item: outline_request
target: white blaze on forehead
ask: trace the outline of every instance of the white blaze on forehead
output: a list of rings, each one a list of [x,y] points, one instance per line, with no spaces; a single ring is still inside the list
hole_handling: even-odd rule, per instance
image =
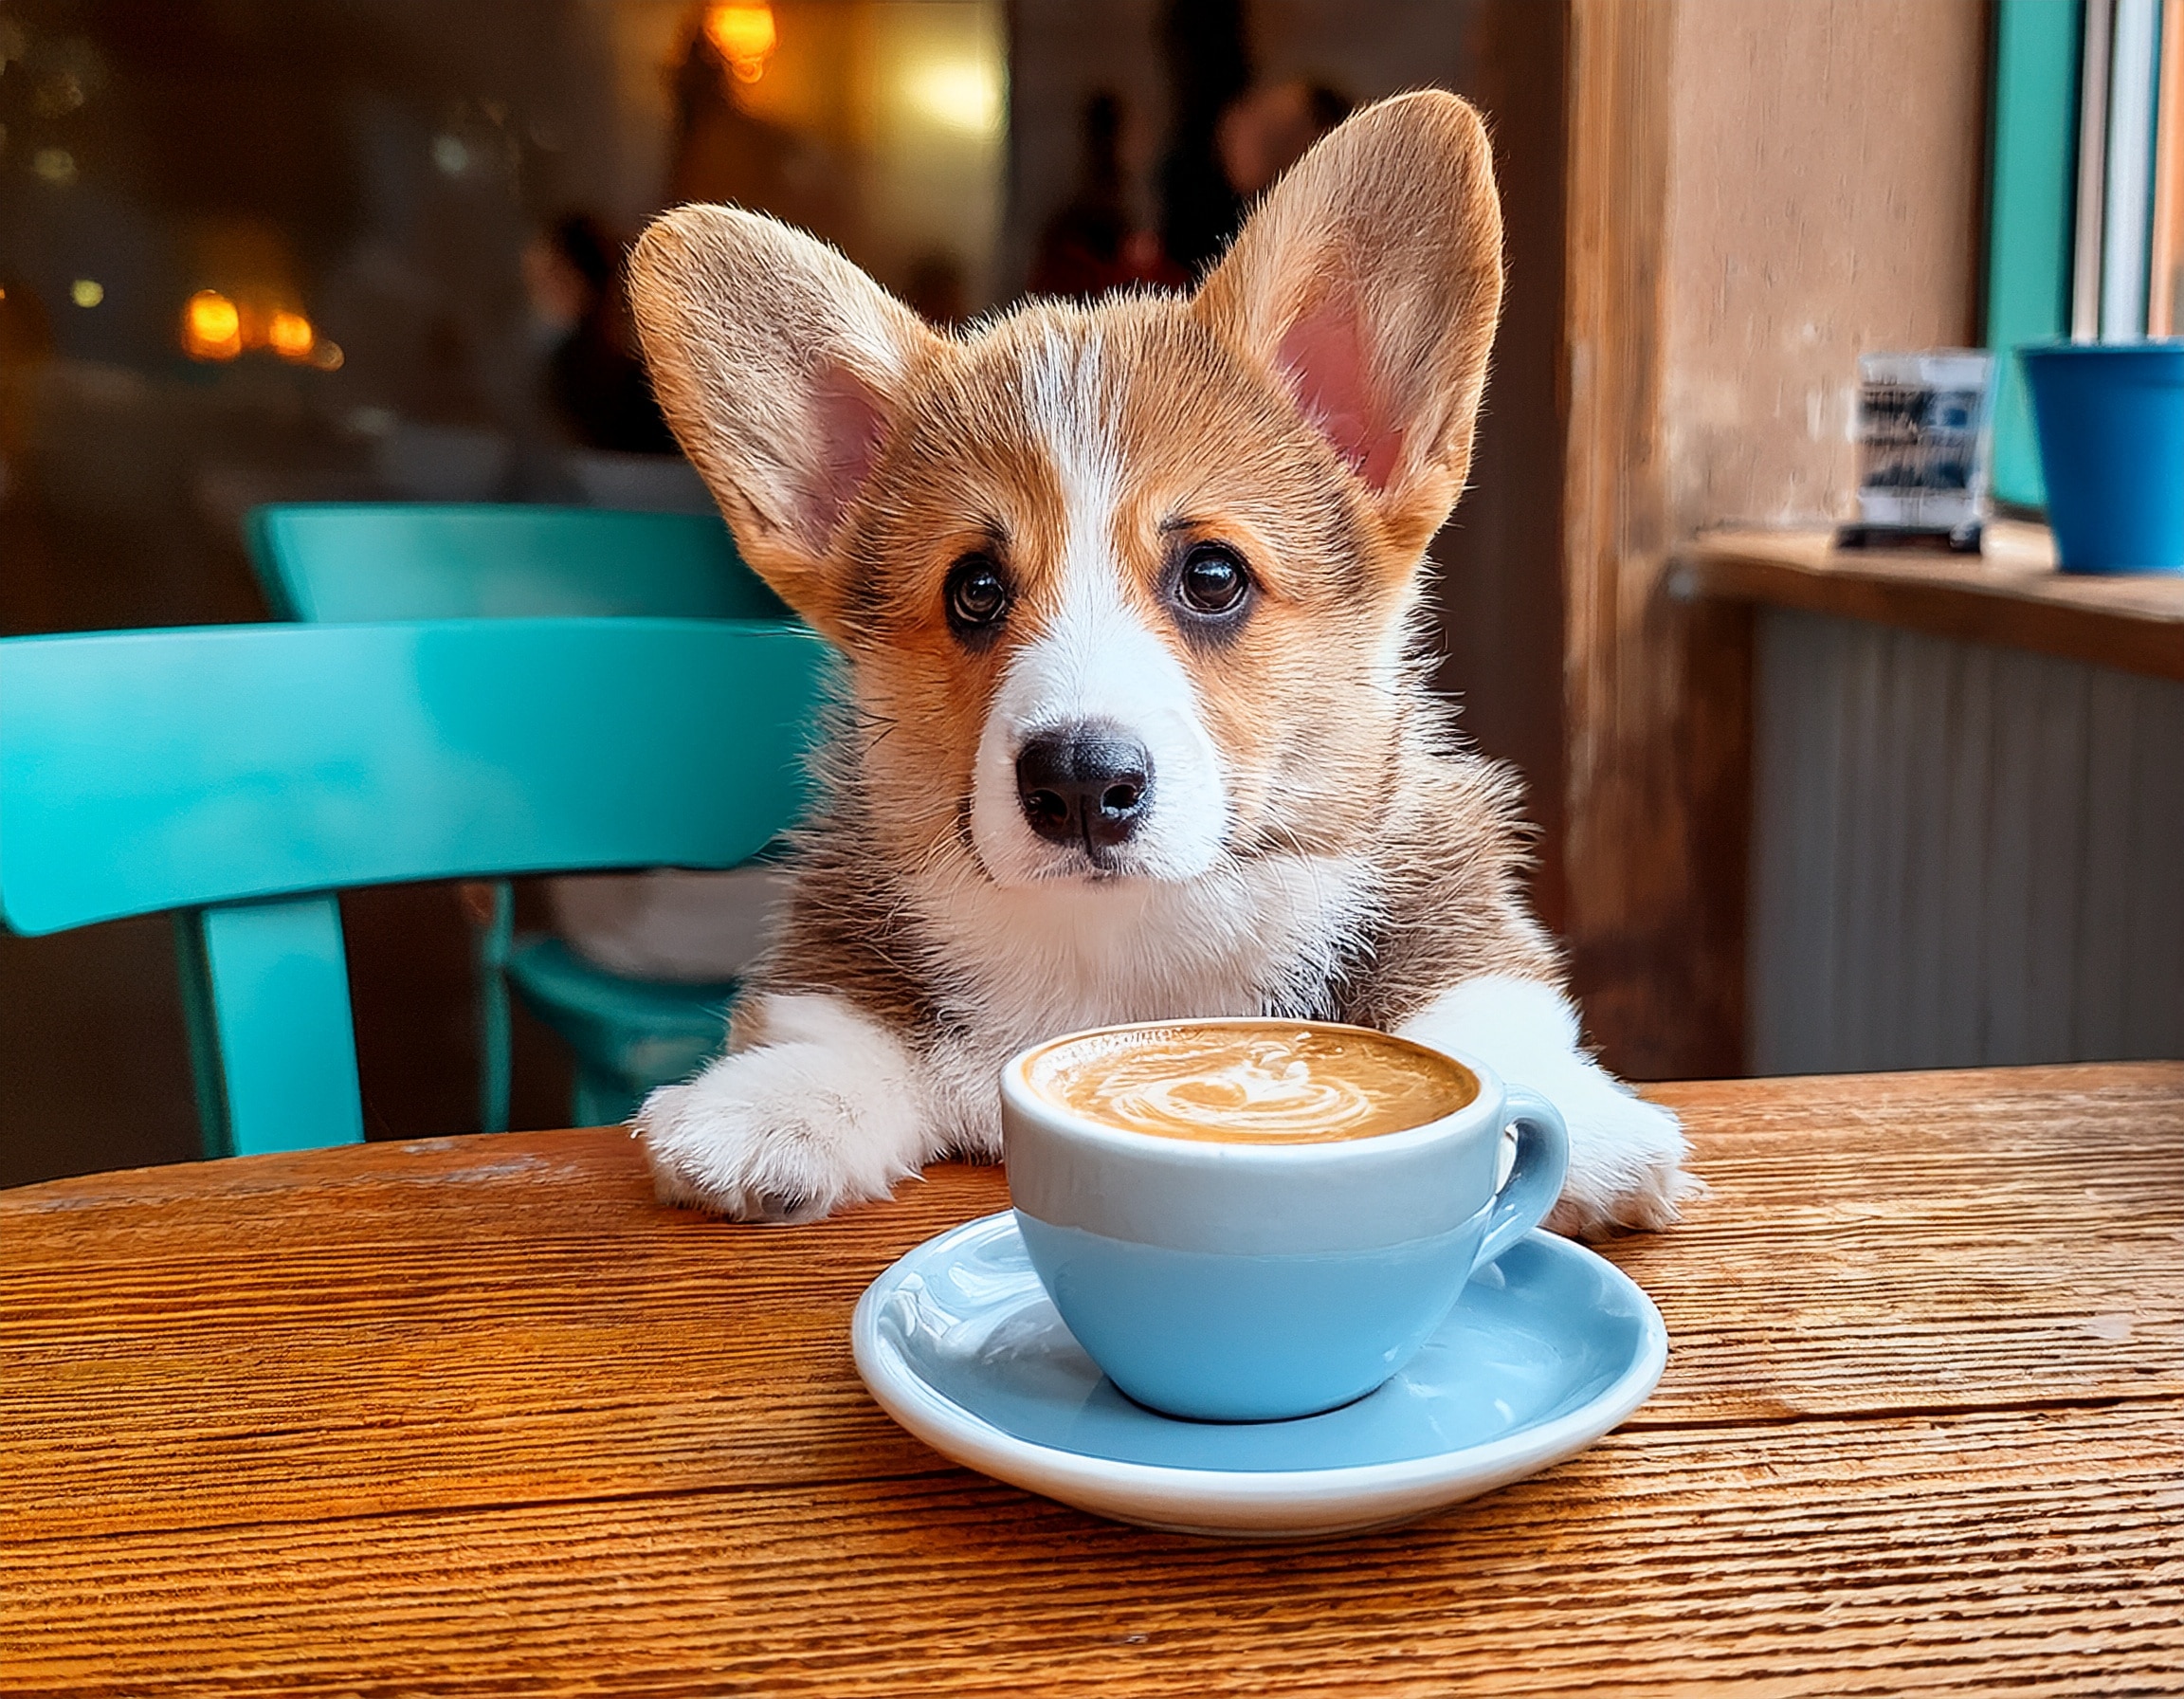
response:
[[[1114,854],[1109,872],[1160,879],[1190,878],[1212,866],[1227,826],[1227,796],[1218,757],[1201,721],[1191,676],[1173,649],[1149,629],[1123,594],[1112,528],[1122,478],[1110,416],[1102,399],[1099,344],[1050,337],[1025,357],[1023,394],[1027,411],[1051,461],[1064,502],[1062,605],[1044,630],[1013,654],[988,714],[975,761],[971,825],[980,860],[998,884],[1014,885],[1089,871],[1083,850],[1040,839],[1024,817],[1014,771],[1017,755],[1030,736],[1098,722],[1141,742],[1152,758],[1153,778],[1146,813],[1137,831]]]
[[[1052,333],[1024,360],[1023,397],[1028,418],[1055,470],[1064,499],[1065,527],[1065,564],[1110,559],[1112,517],[1119,494],[1120,466],[1109,411],[1103,400],[1101,346],[1094,336],[1073,343]]]

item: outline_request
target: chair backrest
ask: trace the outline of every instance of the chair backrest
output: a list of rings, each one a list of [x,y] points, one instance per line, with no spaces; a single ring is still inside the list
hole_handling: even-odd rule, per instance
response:
[[[803,763],[826,690],[827,649],[802,628],[709,620],[599,618],[221,628],[0,640],[0,916],[13,931],[34,935],[158,910],[185,913],[184,951],[198,950],[218,1064],[200,1071],[209,1144],[244,1151],[355,1142],[362,1128],[335,890],[373,883],[660,866],[726,868],[749,859],[795,820],[804,801]]]
[[[745,565],[719,517],[530,505],[362,503],[298,503],[256,507],[246,521],[246,538],[253,565],[277,618],[317,623],[458,618],[623,615],[776,620],[792,617],[783,604]]]
[[[459,617],[543,617],[566,614],[787,619],[790,612],[745,566],[719,517],[532,505],[310,503],[265,506],[251,511],[244,530],[254,566],[277,616],[313,624]],[[513,886],[499,878],[485,886],[490,907],[473,937],[480,1044],[480,1125],[494,1130],[506,1126],[513,1064],[507,973],[515,944]],[[593,457],[681,472],[703,493],[688,464],[650,457]],[[190,959],[184,952],[186,1009],[196,1035],[205,1000],[189,983]]]

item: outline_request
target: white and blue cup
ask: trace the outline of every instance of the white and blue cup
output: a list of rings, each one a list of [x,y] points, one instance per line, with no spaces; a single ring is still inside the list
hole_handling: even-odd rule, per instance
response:
[[[1042,1062],[1071,1046],[1165,1028],[1346,1032],[1321,1023],[1210,1020],[1105,1029],[1036,1045],[1002,1069],[1004,1159],[1019,1229],[1034,1270],[1071,1334],[1124,1394],[1157,1412],[1199,1420],[1247,1421],[1298,1417],[1336,1408],[1370,1393],[1402,1369],[1448,1316],[1471,1275],[1533,1230],[1557,1200],[1567,1165],[1566,1129],[1555,1107],[1534,1092],[1506,1087],[1482,1065],[1428,1051],[1460,1075],[1459,1108],[1412,1128],[1323,1142],[1244,1142],[1164,1136],[1072,1113],[1032,1083]],[[1504,1129],[1516,1131],[1515,1161],[1500,1176]]]

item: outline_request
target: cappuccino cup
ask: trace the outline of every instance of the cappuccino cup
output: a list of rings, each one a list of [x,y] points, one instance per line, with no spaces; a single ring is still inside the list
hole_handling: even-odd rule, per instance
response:
[[[1025,1050],[1001,1070],[1004,1159],[1018,1226],[1033,1268],[1071,1334],[1124,1394],[1159,1413],[1207,1421],[1271,1420],[1317,1414],[1364,1397],[1399,1371],[1447,1319],[1470,1276],[1535,1227],[1558,1197],[1568,1157],[1563,1120],[1542,1097],[1501,1083],[1486,1068],[1392,1034],[1324,1022],[1210,1018],[1121,1026],[1068,1035]],[[1516,1131],[1515,1161],[1499,1176],[1502,1133]]]

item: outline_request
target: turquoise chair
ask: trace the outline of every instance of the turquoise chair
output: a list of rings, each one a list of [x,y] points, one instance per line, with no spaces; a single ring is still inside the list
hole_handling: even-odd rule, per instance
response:
[[[246,519],[246,542],[275,617],[311,624],[421,619],[620,615],[785,621],[794,616],[740,559],[725,523],[714,517],[511,504],[299,503],[257,507]]]
[[[245,522],[252,563],[276,617],[312,623],[571,614],[791,620],[790,611],[741,561],[725,524],[716,517],[530,505],[305,503],[257,507]],[[475,943],[482,1054],[481,1124],[488,1131],[506,1126],[510,1087],[509,984],[570,1047],[575,1060],[572,1119],[582,1125],[621,1122],[652,1087],[685,1077],[717,1050],[734,983],[658,983],[618,975],[596,966],[550,935],[515,937],[513,894],[506,882],[494,882]]]
[[[372,884],[662,866],[728,868],[756,856],[801,812],[803,758],[823,693],[828,649],[801,627],[713,621],[610,618],[219,628],[0,640],[0,921],[29,936],[159,911],[175,915],[207,1155],[304,1148],[360,1141],[362,1123],[337,890]]]

